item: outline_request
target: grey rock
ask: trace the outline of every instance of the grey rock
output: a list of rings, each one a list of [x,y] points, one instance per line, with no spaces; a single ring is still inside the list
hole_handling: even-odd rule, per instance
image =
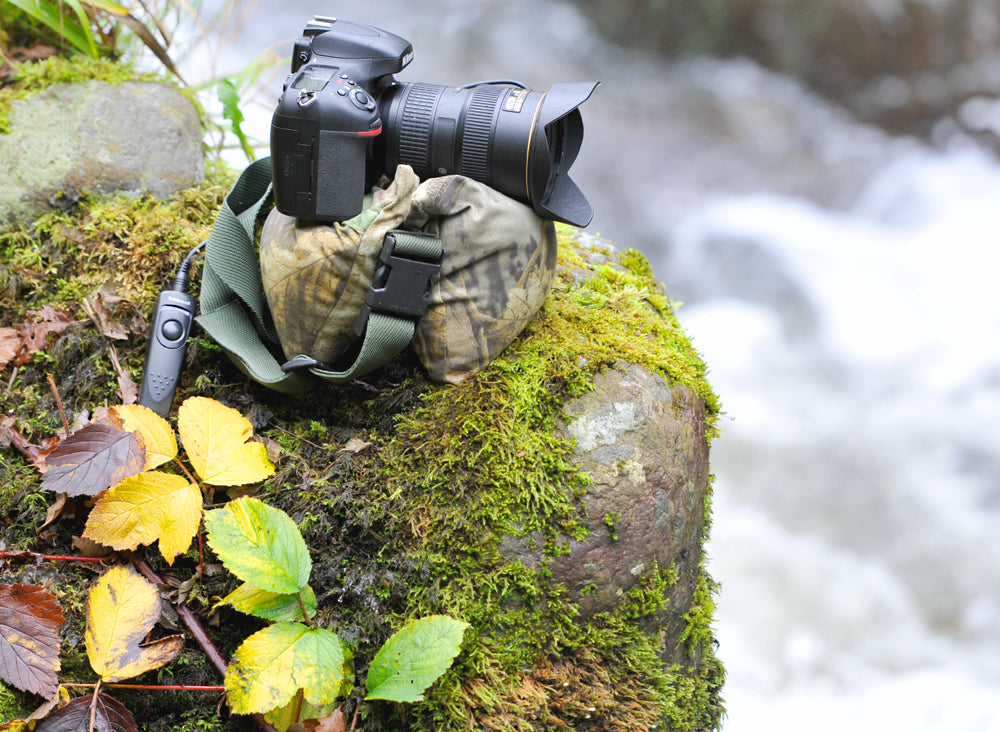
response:
[[[6,172],[0,179],[0,221],[26,217],[57,207],[72,205],[85,190],[103,194],[120,191],[133,196],[146,192],[161,198],[199,183],[204,177],[202,136],[197,112],[192,102],[169,83],[132,82],[116,85],[94,81],[78,84],[58,84],[13,105],[10,134],[0,136],[0,168]]]
[[[587,537],[571,544],[569,553],[551,561],[552,578],[568,589],[572,599],[579,603],[584,621],[602,612],[614,612],[630,589],[655,568],[675,571],[675,581],[666,588],[666,601],[660,610],[642,618],[648,631],[677,640],[685,627],[684,613],[691,607],[701,553],[705,501],[709,478],[709,454],[704,403],[689,387],[669,384],[664,378],[640,366],[630,365],[598,375],[594,389],[566,406],[567,436],[576,440],[575,459],[592,480],[585,497]],[[532,565],[540,561],[541,550],[531,542],[508,538],[504,551]],[[683,653],[669,646],[663,650],[666,663],[679,662]]]

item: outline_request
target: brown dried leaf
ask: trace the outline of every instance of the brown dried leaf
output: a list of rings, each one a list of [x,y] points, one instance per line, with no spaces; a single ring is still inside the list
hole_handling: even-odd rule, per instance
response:
[[[56,310],[50,306],[46,305],[38,311],[28,311],[29,316],[40,318],[40,322],[25,322],[18,327],[25,351],[15,360],[15,365],[21,365],[29,360],[33,352],[41,350],[45,347],[47,336],[51,333],[60,334],[73,322],[67,314]]]
[[[10,445],[13,439],[13,429],[17,419],[11,415],[0,415],[0,447],[6,447]]]
[[[145,464],[145,451],[140,438],[133,433],[107,425],[91,423],[62,442],[44,457],[46,469],[42,478],[42,487],[56,492],[64,492],[71,496],[95,495],[126,478],[141,473]]]
[[[127,340],[129,336],[128,330],[125,326],[113,319],[110,306],[114,306],[122,299],[99,290],[79,301],[82,307],[102,335],[112,340]]]
[[[90,730],[92,695],[86,695],[75,699],[40,721],[36,727],[34,732],[86,732]],[[124,705],[107,695],[99,694],[96,701],[94,732],[138,732],[133,716]]]
[[[55,693],[58,682],[60,639],[59,628],[64,621],[57,599],[42,587],[24,584],[0,585],[0,677],[7,683],[24,691],[49,696]]]
[[[112,345],[109,349],[109,354],[114,368],[116,372],[119,387],[119,391],[123,405],[133,405],[138,402],[139,392],[139,388],[132,378],[130,374],[123,369],[120,363],[116,349]]]
[[[63,493],[58,493],[54,502],[49,507],[46,512],[46,518],[42,525],[38,529],[39,534],[53,524],[60,518],[67,504],[67,494]]]
[[[21,338],[17,329],[10,327],[2,327],[0,330],[0,369],[4,368],[7,364],[13,361],[21,347]]]
[[[82,536],[73,536],[71,542],[71,546],[78,551],[81,556],[91,558],[101,558],[110,556],[113,552],[112,548]]]
[[[328,716],[319,720],[317,725],[314,729],[314,732],[346,732],[347,728],[347,718],[340,706]]]

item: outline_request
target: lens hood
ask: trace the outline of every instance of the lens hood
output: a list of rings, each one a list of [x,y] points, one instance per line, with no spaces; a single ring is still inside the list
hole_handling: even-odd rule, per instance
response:
[[[578,107],[590,98],[600,82],[566,82],[553,84],[539,105],[529,144],[527,177],[529,197],[536,212],[543,217],[566,222],[576,226],[587,226],[593,218],[593,208],[574,181],[569,176],[569,169],[579,153],[583,137],[583,122]]]

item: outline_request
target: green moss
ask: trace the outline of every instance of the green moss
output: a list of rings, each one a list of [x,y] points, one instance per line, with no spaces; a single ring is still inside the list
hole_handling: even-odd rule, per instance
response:
[[[643,624],[664,607],[665,588],[677,581],[675,568],[651,568],[615,611],[581,623],[578,608],[548,571],[548,563],[585,535],[583,499],[591,479],[573,461],[573,445],[564,430],[564,404],[592,389],[597,374],[618,364],[635,363],[697,392],[713,420],[720,406],[707,382],[705,366],[673,316],[671,305],[640,253],[578,247],[573,229],[561,227],[560,276],[537,318],[504,354],[476,377],[454,387],[431,384],[410,354],[363,383],[319,388],[303,400],[290,399],[249,384],[211,343],[196,335],[177,399],[204,393],[269,422],[264,434],[285,450],[277,475],[260,489],[261,496],[299,520],[315,561],[311,582],[320,598],[320,624],[340,632],[352,647],[360,680],[376,648],[406,618],[445,611],[473,624],[457,664],[429,691],[427,702],[409,708],[363,702],[356,692],[347,706],[360,706],[368,730],[592,730],[711,729],[718,726],[722,669],[714,657],[711,626],[713,584],[703,568],[683,638],[664,639]],[[143,315],[188,249],[206,236],[232,174],[165,201],[120,198],[86,199],[77,211],[47,214],[30,226],[0,234],[0,324],[17,324],[43,305],[57,305],[84,321],[75,331],[57,339],[17,373],[6,397],[22,434],[37,442],[55,432],[61,421],[44,373],[52,372],[68,412],[118,401],[107,342],[83,319],[77,300],[113,278],[115,291]],[[20,459],[3,453],[0,468],[11,476],[0,497],[9,507],[38,492],[38,473]],[[197,718],[193,708],[171,715],[170,702],[136,697],[129,704],[148,704],[139,712],[165,729]],[[223,575],[204,577],[191,606],[205,613],[213,596],[224,596],[236,584]],[[41,503],[30,515],[6,513],[7,528],[28,545],[45,512]],[[251,631],[232,614],[223,614],[216,640],[226,653]],[[538,544],[537,564],[509,559],[504,543],[511,536]],[[144,339],[117,344],[122,364],[138,379]],[[665,641],[682,644],[686,662],[666,670],[662,659]],[[196,559],[189,556],[168,569],[183,579],[190,576]],[[77,628],[84,579],[75,594],[65,596]],[[67,547],[78,526],[69,521],[51,541]],[[373,444],[357,452],[339,450],[353,437]],[[178,681],[189,680],[193,665],[176,671]],[[609,513],[607,528],[612,532],[618,520]]]
[[[668,721],[673,729],[700,730],[691,720],[716,713],[691,706],[717,700],[717,676],[702,663],[711,656],[700,647],[705,635],[710,637],[711,598],[690,615],[691,665],[664,672],[659,638],[646,635],[635,621],[664,609],[666,587],[678,581],[675,568],[651,568],[613,614],[587,624],[578,623],[578,610],[547,572],[546,561],[568,550],[570,540],[583,538],[582,499],[589,480],[572,462],[573,443],[560,431],[563,404],[591,389],[595,375],[614,364],[635,363],[691,388],[705,401],[711,419],[719,409],[701,361],[674,318],[668,299],[653,279],[646,259],[633,251],[595,266],[586,263],[572,241],[572,230],[563,229],[561,280],[523,336],[477,377],[456,386],[425,386],[417,408],[398,417],[395,436],[380,450],[380,487],[369,496],[374,517],[397,542],[386,553],[406,553],[423,574],[407,591],[403,614],[416,616],[445,611],[472,623],[472,639],[449,675],[431,691],[429,702],[397,717],[371,711],[379,730],[403,723],[411,730],[470,730],[490,719],[491,729],[617,729],[608,720],[620,720],[623,729],[642,730]],[[593,703],[567,698],[556,704],[549,684],[536,676],[561,664],[572,664],[574,674],[587,676],[602,690]],[[538,567],[507,559],[503,544],[507,536],[535,538],[543,553]],[[529,705],[521,698],[533,682],[550,690]]]
[[[127,81],[141,80],[145,81],[160,80],[157,75],[139,73],[129,65],[106,59],[95,59],[80,55],[69,58],[53,56],[38,62],[21,64],[13,76],[13,83],[0,88],[0,133],[9,133],[9,119],[13,103],[18,100],[25,99],[38,92],[59,83],[75,83],[96,80],[105,81],[112,84],[121,84]]]
[[[24,719],[31,713],[31,709],[25,707],[23,700],[19,694],[0,681],[0,723],[14,719]]]
[[[82,298],[95,292],[110,281],[112,294],[125,299],[133,311],[146,312],[160,290],[171,280],[179,262],[187,252],[207,236],[233,175],[216,168],[204,183],[164,201],[147,195],[132,199],[123,195],[85,199],[71,212],[54,211],[43,215],[32,222],[0,232],[0,322],[15,324],[25,319],[29,310],[40,310],[44,305],[72,310]]]

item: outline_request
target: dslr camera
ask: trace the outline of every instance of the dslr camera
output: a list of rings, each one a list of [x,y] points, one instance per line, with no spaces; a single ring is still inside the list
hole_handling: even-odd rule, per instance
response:
[[[392,175],[398,163],[410,165],[421,179],[451,174],[468,176],[529,205],[542,217],[584,227],[591,221],[594,210],[568,173],[582,143],[583,125],[578,107],[590,97],[599,82],[557,83],[544,93],[510,81],[490,81],[456,87],[417,82],[397,82],[394,77],[414,58],[410,41],[372,26],[319,16],[312,18],[295,44],[289,74],[272,119],[270,143],[276,208],[286,215],[319,221],[343,221],[362,211],[364,194],[385,174]]]

